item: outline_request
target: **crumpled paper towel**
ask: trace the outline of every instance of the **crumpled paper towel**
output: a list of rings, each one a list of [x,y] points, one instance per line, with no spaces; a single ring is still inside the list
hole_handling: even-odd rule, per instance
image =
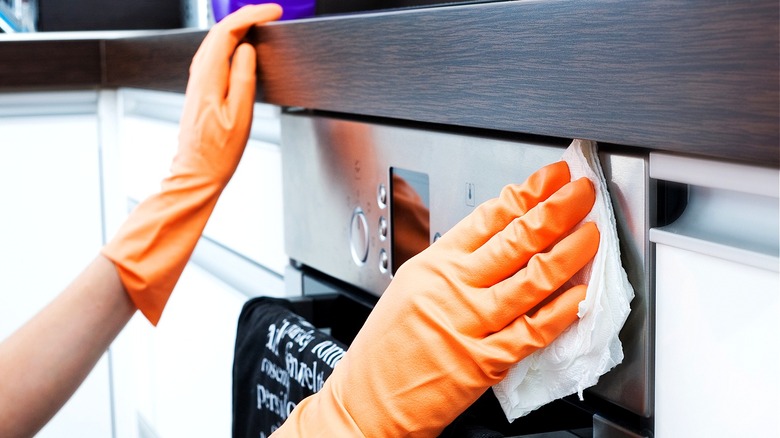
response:
[[[596,142],[575,139],[561,158],[569,164],[572,180],[587,176],[593,183],[596,193],[596,200],[593,208],[583,222],[593,221],[597,224],[600,234],[600,247],[592,262],[572,279],[571,284],[587,284],[586,299],[579,304],[578,320],[546,348],[537,351],[512,367],[506,377],[493,388],[508,420],[512,421],[556,399],[575,393],[582,399],[584,389],[596,384],[600,376],[623,361],[622,345],[618,335],[625,322],[630,310],[630,302],[634,295],[633,289],[621,264],[615,218],[602,168],[598,159]]]

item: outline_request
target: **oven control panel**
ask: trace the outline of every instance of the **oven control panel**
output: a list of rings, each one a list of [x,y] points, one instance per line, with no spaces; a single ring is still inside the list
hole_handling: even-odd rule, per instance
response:
[[[358,122],[346,120],[284,114],[283,119],[283,164],[286,250],[292,259],[361,288],[375,295],[381,295],[400,266],[429,245],[484,201],[497,196],[506,184],[522,182],[536,170],[559,159],[565,146],[510,141]]]

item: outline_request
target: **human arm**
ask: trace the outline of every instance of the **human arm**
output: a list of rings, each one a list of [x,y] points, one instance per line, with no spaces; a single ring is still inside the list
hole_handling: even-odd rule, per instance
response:
[[[256,61],[253,46],[240,42],[251,26],[279,18],[281,10],[276,4],[244,8],[213,27],[202,44],[192,63],[181,124],[179,148],[169,176],[163,183],[161,191],[140,204],[95,260],[52,302],[23,326],[0,344],[0,437],[31,437],[57,412],[83,381],[116,336],[138,308],[155,324],[158,320],[172,289],[187,262],[220,193],[232,175],[244,150],[249,132],[255,95]]]
[[[222,191],[232,176],[241,158],[249,136],[256,85],[256,55],[253,45],[241,41],[254,25],[278,19],[283,11],[277,4],[264,4],[255,6],[245,6],[216,24],[208,34],[193,58],[180,125],[179,148],[171,166],[171,174],[161,183],[161,191],[139,204],[111,241],[103,248],[102,254],[115,263],[121,280],[134,303],[153,325],[157,325],[171,292],[190,256]]]
[[[72,395],[137,309],[124,290],[113,264],[103,256],[97,256],[67,288],[34,317],[0,344],[0,437],[23,437],[35,435]]]
[[[559,162],[539,170],[522,185],[507,186],[498,198],[483,204],[423,252],[402,265],[347,352],[321,390],[298,405],[276,433],[279,437],[354,436],[383,437],[406,436],[435,436],[491,386],[503,379],[511,366],[534,351],[549,344],[577,318],[577,305],[584,297],[584,284],[567,289],[562,286],[596,254],[600,234],[593,223],[574,229],[592,207],[595,198],[592,184],[584,179],[571,182],[567,164]]]

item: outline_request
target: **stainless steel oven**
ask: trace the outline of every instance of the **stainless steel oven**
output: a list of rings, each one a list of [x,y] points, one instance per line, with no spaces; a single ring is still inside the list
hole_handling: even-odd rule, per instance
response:
[[[392,279],[395,269],[408,257],[399,248],[398,236],[402,234],[403,221],[398,221],[393,180],[402,178],[412,185],[430,209],[428,241],[434,241],[479,204],[497,195],[505,184],[521,182],[539,167],[558,160],[571,139],[533,137],[377,120],[355,119],[291,110],[282,115],[282,154],[286,251],[292,261],[286,280],[290,289],[311,298],[339,296],[339,301],[328,300],[327,312],[337,314],[347,341],[356,332],[376,298],[380,296]],[[606,175],[617,219],[623,262],[636,293],[630,316],[621,334],[625,355],[624,362],[604,376],[597,386],[587,391],[583,402],[572,396],[511,423],[499,425],[508,435],[555,434],[562,436],[630,437],[653,436],[653,306],[651,278],[651,257],[647,234],[656,219],[656,185],[648,176],[648,153],[606,145],[600,149],[600,159]],[[483,410],[485,421],[500,422],[501,418]],[[485,410],[494,409],[488,400]]]

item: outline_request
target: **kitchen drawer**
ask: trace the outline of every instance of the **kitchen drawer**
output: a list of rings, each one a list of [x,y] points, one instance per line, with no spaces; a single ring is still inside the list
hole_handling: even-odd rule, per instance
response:
[[[281,155],[279,145],[251,139],[248,144],[238,168],[222,195],[204,231],[204,235],[282,276],[288,261],[284,251],[283,232],[283,211],[281,181]]]
[[[178,141],[178,124],[163,120],[137,116],[124,116],[119,123],[119,139],[122,173],[123,192],[132,202],[137,203],[158,192],[162,179],[168,175],[171,162],[176,152]]]

